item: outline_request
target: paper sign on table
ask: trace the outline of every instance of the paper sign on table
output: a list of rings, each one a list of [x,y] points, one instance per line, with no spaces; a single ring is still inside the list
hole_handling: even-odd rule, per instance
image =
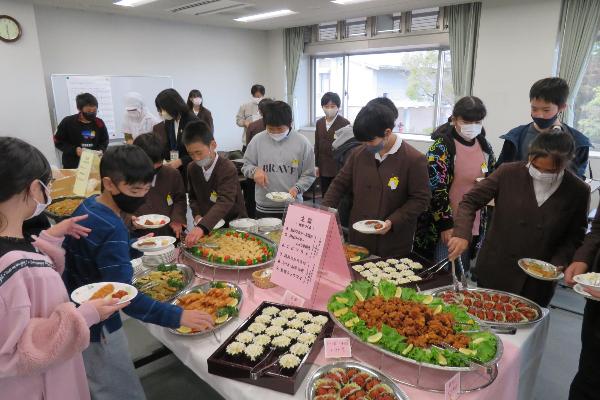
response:
[[[351,345],[350,338],[325,338],[324,340],[325,358],[351,358],[352,356]]]
[[[93,169],[96,164],[99,164],[99,157],[97,152],[92,150],[83,149],[80,159],[79,165],[77,169],[75,183],[73,189],[73,193],[79,196],[86,196],[89,179]]]
[[[445,400],[457,400],[460,395],[460,373],[458,373],[445,383]]]
[[[333,213],[297,204],[293,204],[288,207],[278,251],[273,268],[271,281],[301,297],[313,301],[320,274],[326,260],[328,272],[336,273],[349,281],[350,277],[338,227],[337,222]]]
[[[281,301],[285,304],[292,306],[299,307],[303,307],[305,303],[305,299],[299,296],[288,290],[286,290]]]

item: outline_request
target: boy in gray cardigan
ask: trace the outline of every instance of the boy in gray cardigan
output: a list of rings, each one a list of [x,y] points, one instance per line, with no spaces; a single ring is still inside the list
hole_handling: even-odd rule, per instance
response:
[[[285,203],[270,201],[265,195],[270,192],[287,192],[298,201],[302,201],[302,193],[308,190],[315,180],[315,164],[313,148],[307,139],[297,132],[291,130],[292,116],[291,106],[282,101],[276,101],[266,105],[264,116],[266,130],[255,136],[246,149],[242,171],[245,176],[254,180],[256,184],[255,191],[257,217],[271,216],[280,217],[285,210]]]

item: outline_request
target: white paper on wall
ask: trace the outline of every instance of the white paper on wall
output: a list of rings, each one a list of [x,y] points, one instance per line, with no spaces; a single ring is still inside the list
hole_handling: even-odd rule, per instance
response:
[[[78,112],[76,105],[76,96],[82,93],[90,93],[96,97],[98,101],[98,112],[97,116],[103,120],[107,128],[108,134],[111,139],[119,137],[116,132],[114,110],[110,77],[104,76],[69,76],[67,79],[67,87],[71,113],[74,114]]]

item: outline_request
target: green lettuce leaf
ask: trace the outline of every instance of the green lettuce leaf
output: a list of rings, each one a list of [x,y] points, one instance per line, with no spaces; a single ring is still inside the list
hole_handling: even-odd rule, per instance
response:
[[[396,285],[386,280],[382,280],[379,284],[378,286],[379,290],[379,294],[384,297],[385,300],[389,300],[389,299],[393,298],[396,292]]]

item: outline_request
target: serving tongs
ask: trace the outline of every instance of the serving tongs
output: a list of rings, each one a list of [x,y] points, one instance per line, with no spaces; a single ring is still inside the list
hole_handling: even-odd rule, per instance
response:
[[[158,286],[161,282],[162,281],[152,281],[143,285],[138,288],[139,291],[144,292],[154,287]]]
[[[490,324],[486,324],[478,321],[479,329],[474,329],[464,330],[459,333],[476,333],[484,331],[489,331],[494,333],[511,335],[516,334],[517,328],[513,326],[503,326]],[[467,327],[473,328],[473,324],[470,324],[456,321],[455,324],[458,325],[469,326]]]
[[[251,369],[250,374],[250,378],[253,380],[258,380],[266,371],[274,366],[280,360],[281,356],[276,358],[275,360],[265,365],[272,355],[275,352],[276,348],[272,346],[267,354],[256,366]]]
[[[428,268],[421,271],[417,274],[416,275],[421,277],[423,280],[428,279],[440,271],[450,262],[448,258],[445,258],[432,266]]]
[[[471,366],[476,366],[482,368],[486,370],[486,372],[490,373],[492,369],[492,366],[488,365],[485,364],[476,359],[472,356],[462,353],[457,348],[447,343],[443,342],[438,345],[433,345],[433,347],[440,349],[444,350],[443,349],[451,351],[462,354],[468,357],[468,361]]]

